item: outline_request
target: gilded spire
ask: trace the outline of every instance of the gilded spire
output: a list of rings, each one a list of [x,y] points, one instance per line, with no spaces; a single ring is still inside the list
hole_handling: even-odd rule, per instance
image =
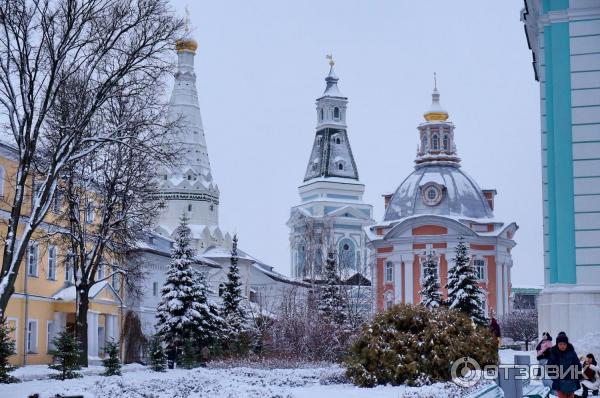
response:
[[[184,51],[188,51],[195,52],[198,46],[197,42],[191,38],[190,19],[190,14],[187,4],[185,7],[184,30],[184,38],[177,40],[175,48],[179,52]]]
[[[448,113],[444,110],[439,101],[440,97],[439,92],[437,88],[437,75],[434,71],[434,88],[432,94],[432,103],[429,110],[424,114],[424,118],[428,121],[446,121],[449,117]]]

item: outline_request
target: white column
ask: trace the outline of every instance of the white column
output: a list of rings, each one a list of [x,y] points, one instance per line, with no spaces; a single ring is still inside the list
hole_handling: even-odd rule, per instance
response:
[[[504,312],[508,312],[509,308],[509,279],[508,275],[509,265],[508,263],[504,263],[503,266],[503,287],[504,307]]]
[[[405,293],[406,303],[413,303],[413,258],[411,255],[410,259],[407,259],[404,261],[405,265]]]
[[[88,328],[87,332],[88,336],[88,357],[98,358],[98,313],[88,312],[87,316]]]
[[[393,262],[394,270],[394,303],[401,303],[402,301],[403,288],[402,283],[402,260],[397,260]]]
[[[498,316],[502,315],[504,312],[503,287],[504,283],[503,282],[504,275],[503,268],[503,264],[496,264],[496,312]]]

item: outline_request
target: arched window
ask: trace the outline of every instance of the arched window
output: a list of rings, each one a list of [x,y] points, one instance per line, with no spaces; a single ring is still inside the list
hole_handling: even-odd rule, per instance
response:
[[[432,149],[435,150],[439,150],[439,138],[437,134],[434,134],[432,137]]]
[[[335,120],[339,120],[340,118],[340,111],[338,107],[334,107],[334,118]]]
[[[443,148],[444,150],[448,150],[449,148],[449,141],[448,136],[446,133],[443,137]]]
[[[324,112],[322,107],[320,110],[320,120],[322,121],[324,118]]]
[[[341,139],[340,137],[336,137],[335,141],[337,145],[338,144],[341,144]]]
[[[387,261],[389,262],[386,262],[385,271],[385,281],[388,282],[392,282],[393,280],[393,264],[391,261]]]
[[[342,171],[344,170],[344,166],[343,163],[339,162],[341,163],[338,163],[338,170]]]
[[[353,240],[348,238],[344,238],[339,241],[338,246],[338,253],[340,269],[345,270],[354,270],[356,267],[356,246]]]

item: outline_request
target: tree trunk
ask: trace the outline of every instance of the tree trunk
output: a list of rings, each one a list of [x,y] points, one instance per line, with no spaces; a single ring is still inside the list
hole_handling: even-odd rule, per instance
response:
[[[89,306],[89,289],[87,288],[80,287],[78,291],[79,297],[77,318],[76,321],[76,332],[77,338],[80,343],[81,354],[80,359],[80,365],[86,367],[88,366],[88,328],[87,317]]]

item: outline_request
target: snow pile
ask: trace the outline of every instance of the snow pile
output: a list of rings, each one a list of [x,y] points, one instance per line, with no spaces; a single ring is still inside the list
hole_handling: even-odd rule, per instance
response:
[[[317,398],[321,397],[332,398],[372,397],[385,398],[463,398],[467,392],[452,383],[438,383],[424,387],[388,386],[379,386],[371,389],[359,388],[347,383],[337,384],[343,380],[344,369],[336,365],[330,365],[326,367],[289,369],[261,369],[245,367],[222,369],[210,369],[202,368],[190,370],[176,369],[161,374],[147,370],[126,373],[122,376],[84,376],[84,378],[63,381],[49,380],[39,380],[0,386],[0,397],[26,397],[34,393],[40,394],[40,398],[53,397],[57,394],[66,395],[82,395],[86,398],[106,397],[117,398],[197,398],[205,397],[218,398]]]
[[[592,353],[596,358],[600,358],[600,332],[593,332],[585,335],[582,339],[572,342],[575,349],[578,355],[581,356],[587,355],[588,353]]]

